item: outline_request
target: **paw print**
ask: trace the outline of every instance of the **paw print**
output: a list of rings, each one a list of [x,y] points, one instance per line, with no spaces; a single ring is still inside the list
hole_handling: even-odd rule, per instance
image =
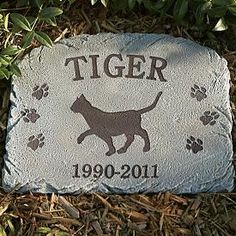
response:
[[[208,125],[209,123],[212,127],[216,122],[216,119],[218,119],[220,115],[216,112],[205,111],[203,116],[200,117],[201,122],[202,120],[203,125]]]
[[[30,139],[28,139],[29,141],[27,145],[27,147],[29,147],[34,151],[35,151],[40,147],[41,149],[44,145],[44,142],[43,142],[45,138],[43,135],[44,134],[39,134],[36,138],[34,135],[28,138]]]
[[[35,109],[30,109],[30,110],[28,109],[23,110],[25,111],[21,111],[21,113],[23,117],[23,121],[27,123],[29,123],[30,122],[35,123],[40,116]]]
[[[198,139],[196,139],[192,136],[191,135],[189,139],[187,139],[187,143],[186,148],[189,150],[193,150],[191,151],[195,154],[200,151],[203,150],[203,144],[202,140]]]
[[[45,83],[41,86],[35,86],[33,89],[34,93],[33,91],[32,96],[39,100],[40,100],[44,97],[47,97],[48,96],[48,92],[49,88],[47,84],[48,83]]]
[[[206,91],[207,90],[203,87],[199,87],[198,85],[194,84],[194,85],[191,89],[191,96],[192,98],[196,98],[198,102],[199,101],[200,101],[204,99],[205,98],[207,98]]]

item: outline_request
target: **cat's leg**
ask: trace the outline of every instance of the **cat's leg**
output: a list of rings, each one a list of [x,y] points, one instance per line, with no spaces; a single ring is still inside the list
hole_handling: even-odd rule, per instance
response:
[[[83,140],[84,140],[86,136],[93,135],[94,133],[94,131],[90,129],[91,130],[88,130],[83,133],[78,137],[77,142],[79,144],[81,144]]]
[[[134,140],[134,135],[132,134],[126,134],[126,138],[127,138],[125,145],[117,151],[118,154],[125,153]]]
[[[104,134],[96,134],[96,135],[106,142],[108,146],[109,149],[107,153],[106,151],[106,155],[109,156],[110,156],[116,152],[116,150],[113,144],[112,139],[111,137]]]
[[[148,152],[150,149],[150,142],[147,131],[144,129],[140,127],[140,129],[136,130],[136,131],[135,133],[143,138],[145,142],[145,144],[143,148],[143,152]]]

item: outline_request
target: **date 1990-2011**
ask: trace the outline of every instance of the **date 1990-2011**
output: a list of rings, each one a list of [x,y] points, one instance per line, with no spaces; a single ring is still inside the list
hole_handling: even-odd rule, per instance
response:
[[[158,178],[157,174],[158,170],[157,165],[147,166],[149,165],[135,165],[131,166],[126,164],[122,165],[120,168],[116,169],[113,165],[109,164],[110,165],[102,166],[101,164],[97,164],[93,166],[89,164],[84,164],[80,170],[78,163],[77,165],[73,165],[74,171],[74,175],[71,177],[76,178],[86,178],[91,177],[98,178],[102,176],[106,177],[106,178],[110,179],[117,175],[118,176],[123,179],[132,178],[138,179],[139,178]]]

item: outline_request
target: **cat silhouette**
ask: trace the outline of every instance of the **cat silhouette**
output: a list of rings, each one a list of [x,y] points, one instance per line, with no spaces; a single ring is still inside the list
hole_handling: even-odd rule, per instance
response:
[[[141,115],[154,109],[159,99],[163,92],[159,92],[156,98],[153,103],[149,106],[139,110],[133,110],[114,112],[105,112],[95,107],[87,100],[83,94],[79,98],[78,96],[76,100],[71,107],[71,110],[75,113],[79,113],[83,116],[87,123],[90,129],[86,131],[79,136],[77,140],[78,144],[81,144],[85,137],[92,135],[96,135],[107,143],[109,149],[106,155],[109,156],[115,153],[116,149],[113,144],[112,136],[117,136],[125,134],[127,140],[124,145],[124,146],[117,150],[117,154],[125,153],[134,140],[134,135],[138,135],[142,137],[145,142],[145,144],[143,148],[143,152],[148,152],[150,149],[150,142],[147,131],[141,127]]]

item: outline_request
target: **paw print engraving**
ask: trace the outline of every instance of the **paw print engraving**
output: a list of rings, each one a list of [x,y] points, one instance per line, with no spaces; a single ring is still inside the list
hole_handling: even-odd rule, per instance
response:
[[[208,125],[208,124],[212,126],[216,123],[216,121],[219,117],[220,115],[216,112],[205,111],[203,116],[200,117],[201,122],[202,120],[203,125]]]
[[[48,83],[44,83],[42,86],[38,86],[38,85],[33,88],[34,93],[33,91],[32,96],[39,100],[40,100],[44,97],[47,97],[48,96],[48,92],[49,88],[47,84]]]
[[[196,139],[192,136],[191,135],[189,139],[187,139],[187,143],[186,148],[189,150],[193,150],[191,151],[195,154],[198,152],[203,150],[203,144],[202,140],[198,139]]]
[[[30,109],[30,110],[28,109],[23,110],[25,111],[21,111],[21,113],[23,117],[23,121],[27,123],[29,123],[30,122],[35,123],[40,116],[35,109]]]
[[[194,85],[191,89],[191,96],[192,98],[196,98],[198,102],[199,101],[200,101],[206,98],[207,98],[206,91],[207,90],[203,87],[199,87],[198,85],[194,84]]]
[[[30,139],[28,139],[29,141],[27,145],[27,147],[29,147],[34,151],[35,151],[40,147],[41,149],[44,145],[44,142],[43,142],[45,138],[43,135],[44,134],[39,134],[36,138],[34,135],[28,138]]]

